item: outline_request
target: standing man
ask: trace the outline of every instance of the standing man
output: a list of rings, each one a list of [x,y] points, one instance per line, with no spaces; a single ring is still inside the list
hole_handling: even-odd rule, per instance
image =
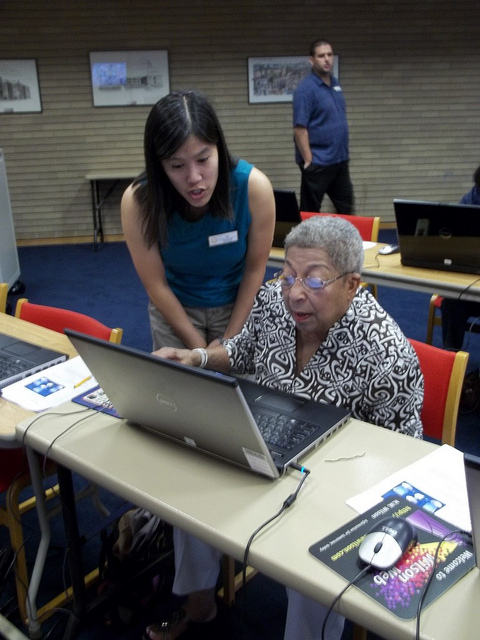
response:
[[[349,172],[349,137],[345,99],[337,79],[332,75],[334,56],[332,46],[324,40],[317,40],[310,46],[310,62],[313,70],[299,85],[294,93],[293,104],[293,124],[296,161],[301,169],[301,202],[300,207],[302,211],[320,211],[323,198],[325,193],[329,196],[338,214],[354,214],[354,194]]]

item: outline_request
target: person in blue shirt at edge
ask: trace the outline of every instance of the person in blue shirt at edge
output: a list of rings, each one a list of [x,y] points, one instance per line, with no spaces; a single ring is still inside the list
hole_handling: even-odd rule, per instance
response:
[[[463,345],[466,323],[470,317],[476,317],[480,318],[480,304],[472,301],[458,300],[444,298],[441,305],[442,323],[442,331],[443,345],[445,349],[456,351],[461,350]],[[473,176],[474,185],[471,190],[462,197],[459,204],[476,205],[480,205],[480,165],[476,170]]]
[[[154,105],[147,119],[144,136],[145,172],[128,187],[122,197],[121,214],[124,235],[136,270],[149,296],[149,312],[154,350],[164,345],[193,348],[205,347],[221,336],[231,337],[240,331],[252,307],[254,298],[264,279],[266,265],[272,243],[275,220],[275,206],[272,186],[265,175],[246,161],[233,159],[229,152],[220,123],[212,105],[201,93],[194,91],[177,91],[165,96]]]
[[[326,192],[337,212],[341,214],[354,214],[354,193],[349,171],[349,133],[347,120],[345,99],[337,79],[333,75],[334,56],[332,47],[326,40],[317,40],[310,46],[310,55],[311,71],[295,90],[293,98],[293,127],[295,146],[295,158],[301,172],[301,211],[319,212]]]
[[[423,378],[415,351],[396,323],[360,283],[363,260],[363,243],[357,229],[345,219],[316,216],[297,225],[285,239],[285,261],[283,271],[261,288],[249,317],[240,333],[217,346],[191,350],[164,347],[154,354],[192,366],[199,366],[224,373],[255,374],[255,380],[263,385],[347,408],[353,417],[418,438],[424,437],[420,415],[423,403]],[[207,625],[192,625],[191,620],[213,620],[216,612],[215,587],[219,572],[221,552],[180,529],[174,529],[176,563],[175,592],[187,596],[183,611],[179,613],[165,638],[173,640],[192,627],[207,630]],[[288,607],[284,640],[319,640],[327,607],[288,587]],[[333,612],[326,628],[326,640],[340,640],[345,618]],[[203,595],[202,609],[191,609],[191,596],[198,589]],[[161,627],[155,626],[147,638],[154,640],[162,638]],[[211,630],[209,635],[188,636],[214,638]]]

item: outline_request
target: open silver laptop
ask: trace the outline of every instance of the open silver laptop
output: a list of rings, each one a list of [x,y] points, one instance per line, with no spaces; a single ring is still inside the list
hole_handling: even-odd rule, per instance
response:
[[[308,451],[327,438],[343,425],[350,414],[346,410],[270,389],[246,380],[165,360],[131,348],[96,339],[70,330],[65,330],[75,348],[120,415],[135,424],[190,447],[271,478],[276,478]],[[284,440],[267,444],[256,421],[272,421],[277,414],[282,414],[293,434],[293,444],[286,444]]]
[[[0,389],[37,372],[59,363],[67,359],[66,355],[25,341],[17,338],[0,333]]]
[[[404,200],[394,199],[394,206],[401,259],[402,265],[448,271],[480,274],[480,206]]]

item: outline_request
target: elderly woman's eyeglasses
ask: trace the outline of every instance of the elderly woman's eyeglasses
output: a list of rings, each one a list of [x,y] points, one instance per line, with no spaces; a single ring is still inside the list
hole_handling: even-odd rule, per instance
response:
[[[279,282],[284,289],[290,289],[294,284],[298,280],[307,291],[312,292],[316,292],[325,288],[325,287],[343,277],[346,273],[330,279],[326,280],[313,276],[307,276],[304,278],[299,278],[280,272],[274,273],[274,278]]]

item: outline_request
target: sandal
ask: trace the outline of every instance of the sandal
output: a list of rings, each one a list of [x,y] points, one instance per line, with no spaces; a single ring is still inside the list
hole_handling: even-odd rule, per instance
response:
[[[191,637],[206,638],[215,638],[218,634],[218,625],[219,621],[217,616],[212,619],[205,622],[196,622],[189,619],[184,609],[178,609],[170,617],[160,622],[148,626],[141,640],[174,640],[182,636],[185,632],[189,631],[195,634]]]

